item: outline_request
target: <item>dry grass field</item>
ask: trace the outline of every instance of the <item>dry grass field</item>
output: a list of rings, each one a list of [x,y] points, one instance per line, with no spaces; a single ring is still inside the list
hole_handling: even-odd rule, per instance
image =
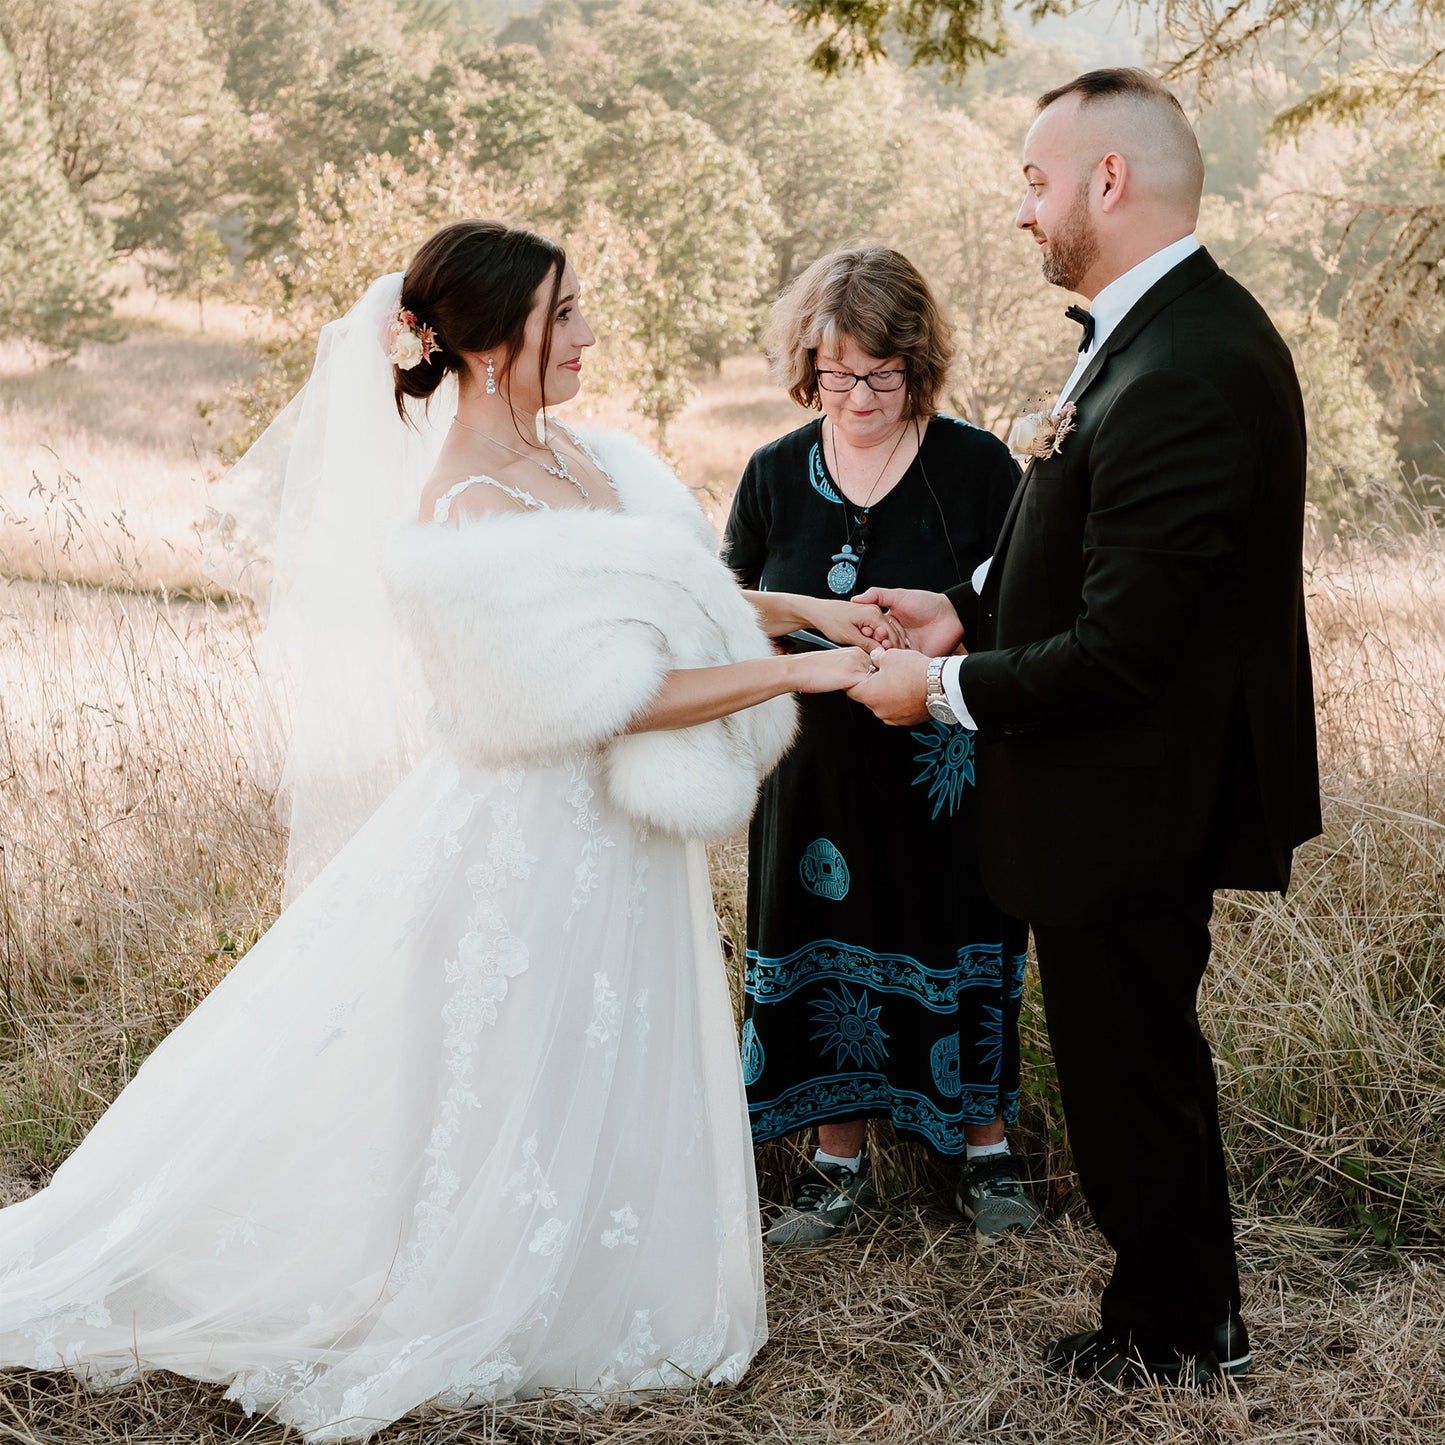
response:
[[[1048,1224],[1032,1238],[981,1254],[944,1201],[948,1181],[919,1150],[878,1139],[888,1207],[881,1227],[831,1251],[769,1257],[771,1342],[741,1386],[594,1413],[554,1401],[396,1426],[382,1442],[905,1442],[1247,1442],[1418,1445],[1445,1440],[1445,810],[1445,548],[1437,532],[1399,527],[1381,540],[1319,551],[1309,581],[1326,771],[1326,835],[1303,850],[1289,900],[1245,894],[1222,901],[1206,1008],[1219,1059],[1257,1374],[1224,1395],[1059,1393],[1040,1376],[1037,1354],[1054,1333],[1088,1326],[1107,1254],[1074,1190],[1036,997],[1025,1000],[1025,1110],[1015,1139],[1028,1150]],[[40,1186],[149,1052],[264,929],[278,903],[284,840],[243,766],[253,623],[247,609],[202,598],[195,532],[225,419],[210,427],[195,412],[245,371],[238,314],[212,306],[201,334],[193,310],[134,301],[131,341],[59,371],[36,370],[23,354],[0,354],[0,1083],[0,1200]],[[188,1445],[285,1439],[279,1427],[245,1419],[215,1391],[162,1375],[113,1396],[88,1396],[63,1376],[0,1376],[0,1441],[24,1445]],[[738,359],[706,386],[672,439],[684,471],[720,504],[749,450],[791,423],[756,359]],[[718,906],[730,938],[739,939],[743,853],[736,841],[715,850]],[[775,1198],[792,1163],[780,1145],[761,1154],[763,1192]]]

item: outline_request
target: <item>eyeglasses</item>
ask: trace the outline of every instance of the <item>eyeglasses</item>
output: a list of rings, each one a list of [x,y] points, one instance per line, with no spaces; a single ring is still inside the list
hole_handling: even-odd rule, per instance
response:
[[[869,389],[876,393],[894,392],[903,386],[907,368],[878,369],[866,374],[859,374],[838,370],[815,368],[819,386],[824,390],[835,393],[851,392],[859,382],[866,383]]]

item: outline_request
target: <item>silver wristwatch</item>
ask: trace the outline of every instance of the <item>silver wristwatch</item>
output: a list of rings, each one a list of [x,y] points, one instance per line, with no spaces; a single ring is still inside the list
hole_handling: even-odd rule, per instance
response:
[[[926,700],[927,711],[934,720],[953,726],[958,725],[958,719],[945,694],[942,681],[942,671],[946,658],[941,657],[930,660],[927,671]]]

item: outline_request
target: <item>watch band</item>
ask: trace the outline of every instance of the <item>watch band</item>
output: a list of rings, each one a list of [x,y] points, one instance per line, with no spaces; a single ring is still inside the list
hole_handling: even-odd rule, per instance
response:
[[[925,700],[928,712],[937,721],[957,725],[958,719],[948,699],[942,684],[942,670],[947,658],[932,658],[928,664]]]

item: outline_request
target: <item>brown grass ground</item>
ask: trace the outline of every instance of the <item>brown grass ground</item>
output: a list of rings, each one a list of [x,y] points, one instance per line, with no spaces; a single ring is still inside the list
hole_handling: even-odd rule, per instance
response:
[[[1054,1333],[1089,1325],[1108,1254],[1074,1191],[1036,996],[1025,999],[1025,1109],[1014,1139],[1028,1150],[1048,1224],[1032,1238],[981,1254],[947,1205],[949,1179],[918,1149],[876,1140],[888,1201],[880,1227],[834,1250],[768,1257],[771,1340],[742,1385],[593,1413],[555,1400],[395,1426],[382,1442],[1118,1442],[1253,1441],[1423,1445],[1445,1439],[1445,926],[1445,838],[1438,784],[1445,691],[1445,550],[1436,537],[1395,538],[1391,551],[1335,549],[1316,560],[1310,590],[1327,771],[1326,835],[1302,851],[1290,900],[1243,895],[1223,901],[1204,1008],[1219,1051],[1249,1318],[1260,1369],[1241,1388],[1217,1397],[1144,1393],[1125,1400],[1053,1389],[1039,1375],[1038,1350]],[[193,314],[141,302],[133,340],[62,371],[34,372],[22,356],[0,357],[0,500],[26,520],[0,529],[8,574],[0,595],[0,1200],[38,1188],[147,1054],[259,934],[277,907],[283,839],[243,767],[250,631],[246,612],[164,595],[196,581],[193,527],[215,459],[193,408],[245,369],[224,312],[197,336]],[[196,1445],[285,1439],[277,1426],[244,1418],[214,1390],[160,1375],[112,1396],[89,1396],[65,1378],[13,1372],[0,1378],[0,1443]],[[754,359],[739,358],[708,386],[673,438],[686,473],[721,499],[753,445],[793,423]],[[737,839],[714,850],[719,910],[736,960],[744,853]],[[759,1151],[763,1194],[776,1199],[792,1163],[788,1148]],[[50,500],[27,496],[42,462]]]

